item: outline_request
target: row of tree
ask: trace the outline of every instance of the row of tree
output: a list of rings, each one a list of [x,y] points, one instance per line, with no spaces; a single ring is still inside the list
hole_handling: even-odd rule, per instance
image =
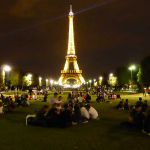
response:
[[[28,74],[16,68],[13,68],[10,72],[10,73],[5,74],[5,82],[2,81],[3,77],[2,78],[2,74],[0,74],[0,87],[9,86],[30,86],[30,85],[34,86],[38,86],[39,84],[39,76],[33,73],[31,79],[28,78]],[[141,88],[150,86],[150,56],[149,56],[145,58],[141,61],[141,62],[132,73],[132,82],[137,85]],[[103,84],[108,84],[108,85],[113,83],[115,85],[122,87],[126,85],[128,86],[131,82],[131,73],[126,66],[122,66],[117,69],[115,75],[110,78],[110,84],[107,80],[107,77],[103,79]],[[45,80],[42,80],[41,86],[42,85],[46,85]],[[111,79],[115,79],[115,83],[114,80]],[[1,71],[2,73],[2,70]]]
[[[145,58],[141,61],[141,62],[132,73],[133,73],[133,77],[132,79],[134,83],[135,84],[140,85],[138,86],[142,88],[145,87],[149,87],[150,85],[150,56],[149,56]],[[131,80],[131,73],[128,69],[127,67],[123,66],[121,67],[119,67],[116,71],[117,81],[119,86],[123,86],[129,84],[129,83]]]
[[[5,87],[6,86],[10,87],[13,86],[29,86],[32,84],[34,86],[40,85],[39,84],[38,75],[34,74],[32,74],[32,78],[30,79],[27,78],[27,77],[29,73],[26,73],[17,68],[13,68],[10,72],[6,72],[5,75],[5,77],[3,77],[2,73],[2,69],[0,69],[0,87],[1,89]],[[4,82],[3,80],[4,78]],[[30,83],[31,81],[31,84]]]

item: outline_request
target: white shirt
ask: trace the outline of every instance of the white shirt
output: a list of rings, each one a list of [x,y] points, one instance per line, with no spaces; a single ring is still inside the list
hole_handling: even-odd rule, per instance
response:
[[[56,103],[57,99],[58,98],[52,97],[50,101],[50,104],[53,105]]]
[[[95,108],[91,107],[90,106],[89,112],[91,119],[97,119],[98,117],[98,113]]]
[[[81,116],[87,119],[91,118],[90,117],[89,113],[85,107],[81,107],[80,112],[81,110]]]
[[[80,96],[79,95],[78,100],[80,103],[83,102],[83,98]]]

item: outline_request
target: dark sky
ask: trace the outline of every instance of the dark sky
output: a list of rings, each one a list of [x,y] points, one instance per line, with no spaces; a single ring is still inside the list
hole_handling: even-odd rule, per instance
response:
[[[132,63],[139,63],[142,58],[150,54],[150,0],[76,0],[72,0],[73,10],[78,13],[75,17],[75,36],[76,50],[78,57],[79,66],[83,71],[85,77],[98,77],[102,71],[114,71],[118,66],[125,65]],[[69,0],[0,0],[0,64],[7,63],[17,66],[25,70],[34,72],[41,75],[45,75],[58,79],[60,72],[64,65],[67,48],[68,28],[68,18],[64,16],[67,15],[69,10]],[[105,5],[101,4],[106,1]]]

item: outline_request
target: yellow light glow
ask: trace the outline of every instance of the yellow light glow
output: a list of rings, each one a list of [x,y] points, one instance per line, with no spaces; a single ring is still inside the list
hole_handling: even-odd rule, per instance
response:
[[[73,21],[74,15],[72,11],[72,6],[70,7],[69,20],[69,33],[68,46],[68,50],[67,54],[70,55],[75,55],[75,50],[74,37],[74,30]]]
[[[11,67],[8,65],[4,65],[3,68],[5,72],[7,72],[11,71]]]
[[[51,79],[50,82],[51,86],[54,82],[54,80]]]
[[[135,65],[131,65],[129,68],[130,72],[131,71],[136,69],[136,66]]]
[[[114,76],[113,73],[110,73],[109,76],[112,77]]]
[[[58,81],[58,84],[65,87],[70,87],[67,82],[70,77],[72,78],[72,77],[76,80],[76,84],[74,84],[80,86],[85,83],[85,81],[82,75],[82,70],[80,70],[77,62],[77,56],[75,54],[75,50],[74,33],[74,14],[72,10],[72,6],[70,6],[69,19],[69,25],[68,42],[68,48],[67,52],[66,61],[64,67],[63,71],[62,69],[61,72],[61,76]],[[70,66],[70,64],[73,64],[73,67]]]
[[[30,73],[26,75],[25,78],[27,85],[27,86],[31,86],[32,84],[32,73],[31,75]]]

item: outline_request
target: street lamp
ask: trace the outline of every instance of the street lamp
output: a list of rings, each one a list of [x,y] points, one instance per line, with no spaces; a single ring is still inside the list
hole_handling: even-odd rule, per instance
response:
[[[3,65],[2,68],[2,74],[3,80],[3,84],[5,84],[6,77],[6,73],[9,73],[11,71],[11,67],[8,65]]]
[[[90,85],[90,89],[91,87],[92,80],[89,80]]]
[[[39,85],[41,88],[42,84],[42,77],[39,77]]]
[[[51,79],[50,82],[51,86],[52,86],[54,82],[55,81]]]
[[[102,84],[103,77],[101,75],[99,78],[99,85],[103,85]]]
[[[110,73],[109,76],[112,77],[114,76],[113,73]]]
[[[131,72],[131,82],[133,78],[133,72],[136,68],[136,66],[134,65],[132,65],[128,68]]]
[[[48,87],[48,79],[46,79],[46,87]]]

